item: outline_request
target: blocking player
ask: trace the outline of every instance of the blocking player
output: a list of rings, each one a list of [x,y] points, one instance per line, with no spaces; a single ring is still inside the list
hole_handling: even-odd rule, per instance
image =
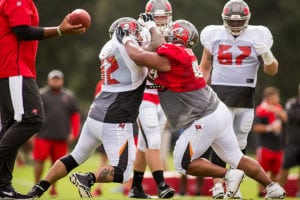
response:
[[[248,25],[251,14],[248,5],[242,0],[230,0],[225,5],[222,12],[223,25],[210,25],[204,28],[201,32],[201,41],[203,48],[202,58],[200,63],[200,67],[204,75],[206,81],[210,80],[211,86],[225,104],[229,107],[233,121],[234,131],[238,140],[240,149],[245,153],[248,135],[252,127],[254,116],[254,103],[255,89],[257,81],[257,73],[261,64],[265,73],[269,75],[275,75],[278,70],[278,62],[271,52],[273,41],[272,35],[269,29],[264,26],[258,26]],[[223,198],[224,194],[224,190],[222,180],[214,179],[215,184],[213,190],[213,198]],[[212,161],[217,164],[224,167],[226,165],[214,152]],[[242,196],[239,191],[235,196],[240,199]]]

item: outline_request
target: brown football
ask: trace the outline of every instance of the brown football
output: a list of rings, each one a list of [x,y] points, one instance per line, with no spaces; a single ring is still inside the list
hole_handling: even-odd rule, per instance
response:
[[[76,9],[70,13],[69,17],[68,22],[73,25],[82,24],[87,30],[90,27],[91,23],[91,18],[89,14],[86,10],[82,9],[78,8],[80,9]]]

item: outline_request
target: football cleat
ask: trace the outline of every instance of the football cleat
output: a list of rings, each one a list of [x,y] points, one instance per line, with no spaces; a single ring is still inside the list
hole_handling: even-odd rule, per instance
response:
[[[34,197],[30,195],[24,195],[17,192],[16,192],[12,186],[8,186],[4,188],[0,188],[0,199],[7,200],[30,200],[34,199]]]
[[[266,193],[265,198],[266,200],[273,199],[284,199],[284,198],[286,194],[285,190],[277,183],[274,182],[270,184],[266,187]]]
[[[239,187],[245,176],[244,172],[242,170],[234,169],[228,169],[228,170],[225,176],[226,184],[226,193],[224,197],[224,199],[228,199],[233,198],[237,191],[238,191]]]
[[[147,199],[151,199],[151,196],[145,193],[143,189],[144,188],[133,187],[129,192],[128,197],[131,198],[140,198]]]
[[[212,191],[212,195],[213,199],[223,199],[225,193],[224,192],[224,188],[222,184],[220,183],[216,183],[211,190]]]
[[[170,186],[165,183],[161,183],[158,187],[159,198],[164,198],[162,199],[171,198],[174,196],[175,192],[175,190],[174,189],[169,187]]]
[[[82,198],[92,198],[91,190],[91,186],[94,184],[94,180],[93,175],[92,173],[75,173],[71,175],[70,174],[69,180],[70,178],[70,182],[72,182],[78,189],[79,193]]]

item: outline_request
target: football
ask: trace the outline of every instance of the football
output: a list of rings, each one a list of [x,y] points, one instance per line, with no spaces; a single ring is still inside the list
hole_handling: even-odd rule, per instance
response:
[[[76,9],[71,12],[69,16],[68,22],[72,25],[82,24],[87,30],[90,27],[91,23],[91,18],[89,14],[86,10],[82,9],[78,8],[80,9]]]

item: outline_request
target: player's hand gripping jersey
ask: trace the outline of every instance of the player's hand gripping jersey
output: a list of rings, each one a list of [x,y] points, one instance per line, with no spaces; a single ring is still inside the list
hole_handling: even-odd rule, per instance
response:
[[[227,31],[223,25],[210,25],[203,29],[201,33],[201,44],[210,52],[213,57],[213,70],[211,80],[211,85],[217,85],[238,86],[255,88],[257,80],[257,72],[260,64],[259,53],[254,49],[260,46],[264,46],[268,48],[271,48],[273,44],[273,39],[271,33],[267,27],[263,26],[253,26],[249,25],[238,37],[235,37]]]

